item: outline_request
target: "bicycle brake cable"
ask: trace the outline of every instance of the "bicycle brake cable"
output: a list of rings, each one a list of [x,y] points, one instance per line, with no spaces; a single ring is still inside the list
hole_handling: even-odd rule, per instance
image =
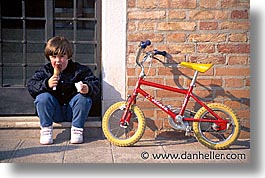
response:
[[[146,75],[147,77],[150,71],[150,69],[152,65],[152,57],[150,57],[150,60],[148,70]]]

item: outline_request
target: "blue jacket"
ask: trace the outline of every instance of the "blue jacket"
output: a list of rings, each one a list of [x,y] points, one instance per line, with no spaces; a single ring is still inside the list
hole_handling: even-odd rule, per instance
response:
[[[80,64],[69,59],[68,63],[67,68],[60,74],[59,79],[60,77],[56,90],[52,90],[48,85],[48,80],[53,74],[53,68],[50,63],[46,64],[36,71],[34,75],[29,80],[27,84],[30,95],[35,99],[37,95],[46,92],[50,93],[57,98],[61,105],[66,104],[70,101],[72,97],[78,93],[75,87],[75,83],[81,81],[85,84],[87,84],[89,88],[89,93],[85,96],[89,96],[93,99],[98,101],[101,96],[101,85],[99,80],[93,73],[89,67]]]

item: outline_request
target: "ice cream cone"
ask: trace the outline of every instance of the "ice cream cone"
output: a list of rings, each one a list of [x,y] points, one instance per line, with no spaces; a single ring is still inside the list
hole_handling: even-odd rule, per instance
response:
[[[54,69],[54,74],[53,75],[58,77],[61,71],[61,67],[63,67],[59,64],[55,64]],[[56,90],[56,86],[52,88],[54,89],[52,90]]]
[[[56,64],[54,68],[54,74],[55,76],[59,76],[59,75],[61,71],[61,65],[57,64]]]

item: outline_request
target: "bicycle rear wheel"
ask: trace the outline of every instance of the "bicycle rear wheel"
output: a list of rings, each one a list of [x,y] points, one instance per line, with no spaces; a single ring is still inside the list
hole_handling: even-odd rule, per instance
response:
[[[228,122],[227,126],[225,130],[220,130],[216,129],[217,125],[215,123],[211,122],[193,122],[193,130],[198,141],[202,144],[211,149],[227,149],[235,141],[236,141],[240,133],[240,123],[237,116],[233,110],[229,107],[220,103],[212,103],[207,105],[210,108],[219,116],[224,119],[228,121]],[[194,118],[203,120],[203,118],[211,119],[216,120],[216,118],[211,114],[203,107],[195,114]]]
[[[123,147],[126,146],[130,146],[134,144],[138,141],[140,140],[144,133],[146,125],[144,115],[140,108],[135,105],[132,106],[131,109],[132,114],[129,125],[125,127],[121,126],[120,125],[120,120],[123,114],[126,107],[126,102],[117,102],[109,107],[103,116],[102,125],[103,132],[107,139],[114,145]]]

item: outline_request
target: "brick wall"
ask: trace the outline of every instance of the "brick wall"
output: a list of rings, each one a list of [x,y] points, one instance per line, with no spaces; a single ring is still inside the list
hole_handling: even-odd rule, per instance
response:
[[[250,32],[249,12],[250,4],[249,0],[127,0],[127,73],[126,77],[127,81],[127,86],[126,91],[129,95],[133,89],[139,73],[139,68],[135,68],[135,56],[138,43],[148,39],[152,40],[152,45],[146,49],[149,50],[156,49],[161,50],[165,50],[173,57],[168,62],[169,64],[154,63],[151,68],[147,80],[153,81],[172,86],[176,86],[187,88],[193,74],[192,70],[185,68],[176,68],[176,62],[184,61],[205,63],[214,63],[214,67],[205,73],[199,75],[195,90],[195,94],[201,97],[207,102],[211,101],[223,103],[233,108],[237,113],[241,121],[242,129],[241,137],[249,137],[250,119]],[[145,137],[151,137],[166,136],[171,133],[171,129],[167,121],[167,115],[163,113],[142,97],[139,97],[137,104],[142,108],[147,119],[147,129],[145,133]],[[181,106],[183,99],[182,95],[150,88],[144,88],[164,104],[169,104],[177,107]],[[187,107],[195,111],[200,107],[192,100]]]

